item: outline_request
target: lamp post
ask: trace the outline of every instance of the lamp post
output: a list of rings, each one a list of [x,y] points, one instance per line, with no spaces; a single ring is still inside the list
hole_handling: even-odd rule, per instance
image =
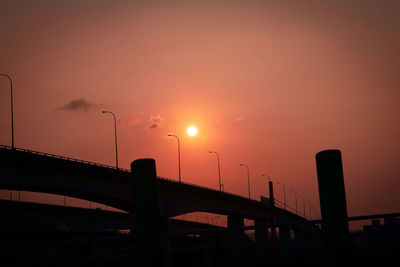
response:
[[[0,73],[0,76],[7,78],[10,84],[10,97],[11,115],[11,146],[13,150],[14,148],[14,131],[13,106],[13,83],[11,78],[8,74]],[[10,200],[12,200],[12,192],[10,189]],[[18,191],[18,200],[20,200],[20,191]]]
[[[297,195],[296,191],[292,190],[290,191],[293,192],[295,195],[295,203],[296,211],[296,215],[298,215],[298,210],[297,199]]]
[[[303,209],[304,219],[306,217],[305,212],[305,206],[304,197],[301,195],[299,195],[299,199],[301,197],[303,200]]]
[[[278,182],[279,185],[280,183],[283,187],[284,197],[284,205],[285,211],[287,209],[286,200],[285,185],[282,183]]]
[[[9,75],[2,73],[0,73],[0,76],[6,77],[9,81],[10,85],[10,89],[11,95],[10,93],[11,99],[10,97],[11,109],[11,128],[12,146],[13,150],[14,148],[14,127],[13,110],[13,85],[11,77]]]
[[[248,181],[248,191],[249,199],[251,199],[250,190],[250,184],[249,171],[249,167],[245,164],[240,164],[240,166],[246,167],[247,171]]]
[[[219,190],[222,191],[221,177],[220,170],[220,163],[219,154],[217,152],[213,151],[209,151],[210,154],[215,154],[217,157],[218,167],[219,183]]]
[[[116,167],[118,170],[118,153],[117,136],[117,132],[116,121],[116,117],[114,113],[110,111],[102,111],[102,113],[108,113],[112,115],[114,119],[114,123],[115,137],[115,143],[116,159]]]
[[[178,143],[178,161],[179,177],[179,182],[181,182],[181,170],[180,155],[180,140],[178,136],[172,134],[168,134],[168,136],[171,136],[176,138]]]

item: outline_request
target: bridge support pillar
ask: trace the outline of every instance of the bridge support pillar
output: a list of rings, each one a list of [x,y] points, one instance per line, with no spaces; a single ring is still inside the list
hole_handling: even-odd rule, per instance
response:
[[[267,221],[263,220],[255,220],[255,237],[256,241],[264,241],[268,240],[268,230],[265,226],[267,223]]]
[[[244,231],[245,230],[241,228],[240,227],[244,227],[244,218],[240,216],[233,215],[229,215],[227,219],[227,224],[228,228],[233,227],[239,227],[239,228],[228,232],[229,238],[232,243],[237,243],[242,242],[245,238]],[[246,257],[246,250],[243,248],[238,247],[240,248],[233,248],[228,251],[229,266],[244,266]]]
[[[281,226],[283,227],[279,227],[279,238],[282,239],[290,239],[290,228],[286,226]]]
[[[244,218],[239,216],[231,215],[229,215],[227,219],[227,222],[228,228],[233,227],[244,227]],[[244,234],[244,230],[242,229],[236,229],[230,232],[235,238],[236,239],[242,240]]]
[[[260,220],[255,220],[255,241],[258,242],[267,241],[268,239],[268,229],[266,226],[267,222],[266,220],[258,219]],[[257,258],[265,260],[268,259],[270,252],[269,254],[268,244],[261,244],[257,245],[255,250],[257,257]]]
[[[140,159],[134,161],[131,163],[132,179],[132,185],[134,209],[132,210],[134,221],[134,232],[136,235],[136,244],[137,260],[138,266],[162,266],[163,262],[160,215],[157,185],[157,180],[155,163],[154,159]]]
[[[325,150],[316,154],[316,159],[318,182],[322,221],[322,230],[327,251],[327,260],[329,266],[336,266],[343,265],[349,249],[348,242],[348,234],[349,230],[346,204],[346,200],[341,153],[339,150]]]

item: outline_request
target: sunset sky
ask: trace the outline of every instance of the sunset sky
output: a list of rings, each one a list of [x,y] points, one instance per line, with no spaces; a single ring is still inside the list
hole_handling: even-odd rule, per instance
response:
[[[319,202],[315,161],[315,153],[332,148],[342,150],[348,210],[350,216],[400,211],[399,175],[400,171],[400,0],[364,1],[141,1],[1,0],[0,19],[0,73],[8,73],[14,81],[15,146],[111,165],[115,164],[113,119],[110,114],[102,114],[101,110],[111,110],[117,117],[120,168],[129,168],[131,160],[147,157],[155,158],[158,175],[178,179],[177,141],[167,134],[175,134],[181,138],[182,181],[218,189],[217,157],[209,154],[209,150],[218,151],[221,161],[221,175],[226,192],[247,196],[247,173],[240,163],[249,165],[252,198],[267,194],[267,181],[261,174],[269,174],[274,182],[277,199],[283,200],[283,188],[276,182],[285,183],[287,201],[290,206],[295,207],[293,190],[317,207]],[[9,83],[4,77],[0,77],[0,144],[11,145]],[[196,125],[199,133],[192,138],[185,131],[189,125]]]

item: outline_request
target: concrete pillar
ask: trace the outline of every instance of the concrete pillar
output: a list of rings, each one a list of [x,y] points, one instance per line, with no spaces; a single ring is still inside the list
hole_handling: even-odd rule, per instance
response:
[[[233,227],[244,227],[244,218],[240,216],[233,215],[229,215],[227,218],[227,224],[228,228]],[[237,229],[230,231],[230,235],[236,240],[241,240],[243,239],[244,231],[243,229]]]
[[[227,260],[229,264],[229,266],[244,266],[245,263],[246,253],[245,249],[241,248],[232,248],[228,250],[227,255]],[[243,229],[236,229],[228,232],[230,242],[234,243],[238,243],[243,242],[245,238],[244,231]],[[244,227],[244,218],[240,216],[233,215],[229,215],[227,218],[227,224],[228,228],[231,227]]]
[[[263,220],[255,220],[255,237],[256,241],[263,241],[268,240],[268,230],[265,226],[267,223],[267,221]]]
[[[294,230],[294,237],[295,239],[299,238],[307,236],[306,235],[306,233],[301,229],[296,227],[292,230]]]
[[[290,239],[290,228],[286,226],[281,226],[283,227],[279,227],[279,238],[282,239]]]
[[[133,199],[134,207],[132,212],[134,219],[134,232],[136,235],[136,242],[137,262],[138,266],[163,266],[163,259],[161,233],[160,216],[157,183],[156,169],[154,159],[140,159],[134,161],[131,163],[133,194]]]
[[[348,234],[349,230],[346,203],[346,199],[344,183],[341,153],[339,150],[325,150],[316,154],[316,160],[318,179],[319,194],[322,219],[322,230],[326,244],[328,265],[333,266],[341,265],[345,263],[345,258],[349,248],[348,245]]]

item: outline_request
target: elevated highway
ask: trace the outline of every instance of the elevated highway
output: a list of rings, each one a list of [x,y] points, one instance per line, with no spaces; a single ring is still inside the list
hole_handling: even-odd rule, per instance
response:
[[[55,155],[48,154],[22,149],[14,149],[4,146],[0,146],[0,189],[18,190],[48,193],[63,195],[100,203],[128,212],[134,210],[132,183],[133,176],[130,171]],[[271,211],[268,200],[262,202],[223,192],[187,183],[180,183],[166,178],[158,177],[157,182],[159,197],[160,215],[168,218],[187,213],[200,211],[251,219],[258,221],[271,221]],[[276,222],[293,221],[304,221],[305,219],[285,210],[275,207]]]

